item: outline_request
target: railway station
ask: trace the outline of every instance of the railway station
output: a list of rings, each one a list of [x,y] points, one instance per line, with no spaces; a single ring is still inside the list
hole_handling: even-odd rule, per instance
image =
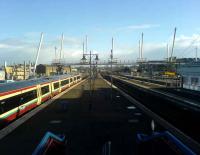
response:
[[[81,80],[74,82],[71,86],[64,90],[59,94],[50,99],[46,100],[43,104],[24,114],[18,116],[16,121],[12,121],[6,126],[0,130],[0,139],[1,153],[6,154],[72,154],[117,154],[161,154],[175,154],[179,153],[186,154],[194,154],[199,151],[198,144],[199,137],[197,136],[199,130],[197,126],[195,131],[190,128],[185,128],[185,123],[190,126],[197,122],[188,122],[195,117],[199,117],[199,113],[194,113],[195,106],[191,109],[184,109],[184,115],[187,111],[187,117],[185,117],[179,109],[178,101],[172,98],[168,102],[169,95],[162,99],[156,97],[152,92],[148,92],[151,97],[151,103],[155,102],[155,106],[153,105],[147,106],[148,103],[140,93],[146,96],[145,92],[146,86],[140,88],[142,92],[135,93],[133,88],[140,85],[137,83],[129,83],[128,79],[112,76],[113,85],[111,90],[110,78],[104,72],[91,79],[86,77]],[[172,119],[180,115],[183,122]],[[165,103],[167,106],[160,108],[159,102]],[[175,114],[168,116],[173,110],[180,113]],[[185,105],[181,105],[186,107],[189,101],[185,100]],[[130,90],[134,95],[134,100],[132,97],[133,95],[129,94]],[[165,108],[165,116],[161,108]],[[13,146],[13,140],[18,141]],[[141,100],[136,99],[138,94]],[[170,105],[173,99],[174,106]],[[150,101],[148,96],[147,100]]]
[[[80,0],[69,1],[63,0],[51,1],[47,0],[33,1],[19,0],[21,1],[1,1],[0,10],[1,27],[0,32],[0,155],[200,155],[200,60],[199,56],[200,42],[200,26],[199,13],[200,0],[181,1],[168,0],[164,3],[158,0],[142,0],[138,1],[128,0],[123,1],[109,0],[84,1]]]
[[[84,81],[79,84],[78,85],[62,95],[47,107],[33,116],[10,134],[0,140],[1,153],[6,154],[32,154],[47,131],[59,135],[65,135],[66,141],[66,147],[65,147],[67,154],[101,154],[103,149],[104,144],[110,141],[111,143],[111,149],[114,154],[132,154],[136,151],[138,151],[136,145],[136,133],[143,131],[146,133],[151,133],[151,120],[137,108],[133,105],[119,93],[113,90],[112,103],[110,96],[110,87],[102,78],[97,78],[94,82],[94,87],[92,91],[92,98],[90,95],[89,81]],[[13,145],[12,146],[14,138],[18,142]]]

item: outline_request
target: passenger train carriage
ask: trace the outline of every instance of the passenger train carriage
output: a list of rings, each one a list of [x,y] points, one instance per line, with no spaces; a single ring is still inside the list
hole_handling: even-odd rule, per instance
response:
[[[79,75],[64,75],[60,76],[56,76],[48,78],[43,78],[31,80],[16,82],[0,85],[0,126],[2,126],[15,119],[23,114],[28,111],[41,104],[47,100],[58,94],[81,80],[81,76]]]

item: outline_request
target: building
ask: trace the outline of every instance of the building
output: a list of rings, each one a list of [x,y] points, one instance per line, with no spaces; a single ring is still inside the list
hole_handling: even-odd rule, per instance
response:
[[[200,91],[200,63],[191,63],[193,64],[189,63],[191,64],[187,64],[181,65],[179,66],[177,72],[181,75],[183,80],[182,79],[183,88],[189,89],[196,90]]]
[[[29,78],[29,67],[24,68],[24,65],[18,65],[14,67],[13,70],[13,79],[16,80],[25,80]]]
[[[13,79],[13,66],[6,66],[5,68],[6,74],[6,78],[9,79]]]
[[[76,68],[71,68],[71,72],[77,72],[79,70]]]
[[[167,65],[168,65],[166,61],[148,61],[144,62],[139,62],[134,66],[131,67],[131,75],[136,76],[149,76],[147,77],[159,76],[163,74],[167,69]]]
[[[70,73],[71,71],[71,67],[69,66],[61,66],[51,65],[47,65],[39,64],[36,68],[36,73],[41,76],[48,76],[55,75],[59,73],[59,70],[61,70],[62,74]],[[62,68],[59,68],[60,67]]]
[[[30,65],[23,66],[25,65],[23,64],[18,64],[16,65],[10,66],[6,66],[5,68],[6,76],[5,76],[7,80],[18,80],[16,81],[21,80],[25,80],[29,78],[31,70],[30,72]]]
[[[2,69],[0,69],[0,80],[5,80],[5,71]]]
[[[7,66],[6,69],[7,77],[8,79],[19,80],[25,80],[29,78],[30,74],[30,66],[28,65],[23,66],[25,65],[23,64],[16,64],[18,65],[11,66]]]

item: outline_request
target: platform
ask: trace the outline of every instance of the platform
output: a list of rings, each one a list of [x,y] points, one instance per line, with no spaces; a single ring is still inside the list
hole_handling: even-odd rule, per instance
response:
[[[150,131],[150,120],[144,115],[128,101],[117,92],[113,92],[113,99],[111,103],[110,95],[111,91],[109,85],[102,79],[99,78],[95,80],[91,98],[90,96],[89,83],[90,82],[86,81],[62,96],[50,105],[30,119],[0,141],[0,146],[1,154],[11,155],[20,154],[28,155],[32,153],[44,135],[48,131],[58,134],[65,134],[67,141],[66,153],[72,155],[76,154],[87,155],[97,155],[102,153],[102,147],[105,142],[109,140],[113,143],[111,149],[113,154],[134,154],[137,150],[135,140],[136,134],[138,131],[146,133]]]

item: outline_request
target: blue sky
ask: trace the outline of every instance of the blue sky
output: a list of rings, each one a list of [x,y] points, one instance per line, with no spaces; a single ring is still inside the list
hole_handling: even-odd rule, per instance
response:
[[[30,59],[32,62],[35,56],[38,42],[40,36],[40,32],[44,32],[44,42],[39,61],[41,63],[49,63],[54,56],[54,46],[59,47],[59,37],[63,32],[65,36],[64,47],[65,56],[67,61],[78,61],[81,56],[81,43],[87,33],[89,42],[88,48],[99,53],[101,59],[108,59],[111,39],[113,36],[115,40],[115,56],[119,59],[132,60],[136,60],[138,56],[138,42],[141,32],[144,32],[144,56],[148,59],[163,59],[165,56],[165,47],[167,43],[172,44],[171,38],[173,34],[173,30],[176,25],[177,29],[177,41],[175,45],[175,56],[184,56],[181,52],[191,45],[191,48],[184,53],[186,57],[192,57],[194,46],[199,46],[200,20],[199,21],[200,13],[199,8],[200,4],[199,0],[151,0],[95,0],[93,1],[85,0],[21,0],[1,0],[0,7],[0,18],[1,22],[0,35],[0,63],[6,60],[9,62],[19,62]],[[14,53],[17,56],[13,57]],[[194,44],[191,43],[196,40]]]

